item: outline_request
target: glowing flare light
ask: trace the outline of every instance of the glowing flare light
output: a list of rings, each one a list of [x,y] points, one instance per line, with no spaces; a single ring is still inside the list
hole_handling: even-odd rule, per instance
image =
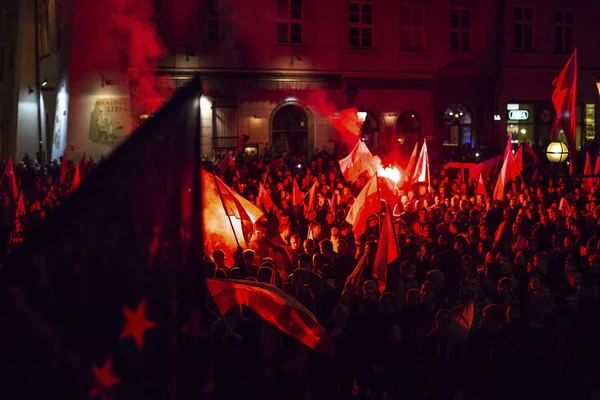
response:
[[[400,182],[401,178],[401,174],[399,170],[395,167],[391,167],[391,164],[390,166],[385,168],[381,167],[379,167],[378,171],[378,175],[386,178],[392,181],[396,184]]]

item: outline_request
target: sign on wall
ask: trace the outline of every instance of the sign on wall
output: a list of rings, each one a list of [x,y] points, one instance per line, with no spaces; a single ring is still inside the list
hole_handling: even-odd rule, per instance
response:
[[[529,111],[527,110],[509,110],[508,117],[509,120],[514,121],[521,121],[528,120],[529,118]]]
[[[89,139],[94,143],[115,147],[131,130],[131,120],[130,99],[125,97],[118,98],[98,98],[95,102],[94,108],[91,114],[90,121]]]

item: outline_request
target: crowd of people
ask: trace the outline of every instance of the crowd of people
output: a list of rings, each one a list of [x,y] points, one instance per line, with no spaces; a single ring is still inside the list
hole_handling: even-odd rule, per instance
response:
[[[600,233],[597,189],[571,177],[552,177],[542,164],[535,178],[507,186],[505,200],[497,201],[476,192],[478,181],[450,171],[431,169],[431,187],[406,185],[397,190],[397,203],[381,209],[393,214],[400,257],[388,266],[385,290],[379,290],[373,269],[383,218],[373,214],[365,233],[356,238],[345,217],[368,178],[366,174],[350,184],[341,175],[337,156],[322,148],[309,157],[287,157],[268,152],[260,157],[238,154],[234,164],[220,170],[215,162],[206,162],[205,168],[216,170],[226,183],[263,210],[267,221],[256,226],[255,241],[246,249],[217,248],[205,260],[206,276],[227,279],[245,279],[268,283],[278,274],[280,288],[312,312],[334,341],[334,358],[325,358],[273,328],[248,308],[234,308],[223,317],[208,298],[210,312],[201,316],[207,355],[213,365],[214,399],[252,398],[375,399],[543,399],[600,398],[600,357],[598,312],[600,308]],[[21,243],[24,231],[32,230],[69,196],[76,165],[70,161],[64,177],[59,161],[43,166],[28,157],[13,166],[27,214],[18,215],[18,201],[3,187],[0,215],[2,257]],[[468,338],[456,336],[451,309],[469,302],[474,303],[474,317]],[[311,208],[293,201],[294,180],[304,194],[318,181],[318,192]],[[366,262],[357,291],[348,292],[346,281],[364,255]],[[97,166],[92,158],[76,166],[82,176]],[[259,194],[262,185],[271,202]],[[232,255],[234,265],[226,265]]]
[[[539,172],[526,171],[521,175],[530,178],[506,187],[506,197],[502,202],[477,193],[478,181],[444,170],[432,170],[431,187],[405,185],[397,191],[397,203],[381,212],[393,212],[400,257],[388,266],[386,288],[380,292],[372,270],[383,218],[373,215],[366,232],[357,238],[345,218],[368,175],[348,184],[343,178],[336,157],[323,148],[309,158],[240,156],[221,173],[226,183],[262,208],[269,223],[259,229],[260,244],[242,252],[226,248],[215,250],[206,263],[208,277],[255,280],[270,283],[273,272],[283,276],[282,289],[311,311],[335,341],[334,359],[321,358],[282,333],[271,332],[251,309],[234,309],[224,318],[214,309],[211,338],[216,365],[214,373],[217,398],[260,397],[268,399],[291,398],[323,398],[464,399],[539,398],[552,399],[599,398],[598,383],[600,274],[600,236],[596,187],[585,193],[582,182],[568,176],[552,178],[544,165],[534,166]],[[458,337],[453,327],[451,309],[473,301],[475,311],[469,338]],[[318,195],[311,211],[293,202],[293,179],[304,193],[318,181]],[[367,260],[358,293],[348,293],[343,286],[364,254]],[[235,265],[226,265],[226,252],[234,253]],[[259,197],[262,184],[271,201]]]

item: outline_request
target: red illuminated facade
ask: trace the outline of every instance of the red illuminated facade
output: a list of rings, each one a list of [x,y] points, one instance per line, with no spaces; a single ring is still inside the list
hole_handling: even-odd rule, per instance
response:
[[[551,103],[552,81],[576,45],[580,50],[580,72],[578,97],[580,104],[580,138],[595,139],[598,95],[594,77],[600,75],[600,52],[596,51],[600,28],[600,8],[587,1],[565,1],[419,0],[393,2],[372,0],[263,0],[257,1],[227,0],[202,0],[198,32],[191,33],[201,38],[187,54],[170,54],[161,64],[160,71],[178,80],[198,71],[204,76],[207,88],[204,115],[205,144],[219,151],[233,149],[238,145],[237,137],[248,135],[248,147],[271,147],[297,154],[322,146],[334,147],[339,139],[317,105],[311,103],[307,92],[323,90],[339,110],[348,107],[364,108],[368,113],[363,136],[372,149],[381,150],[397,146],[411,148],[417,138],[426,136],[436,145],[485,147],[502,145],[506,132],[511,131],[540,145],[545,145],[553,115]],[[170,27],[168,7],[163,4],[160,25],[167,39]],[[510,115],[529,116],[518,121],[508,120],[510,110],[527,111]]]

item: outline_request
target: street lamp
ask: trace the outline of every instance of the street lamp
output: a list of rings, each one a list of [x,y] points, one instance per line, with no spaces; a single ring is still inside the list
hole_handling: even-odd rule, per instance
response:
[[[357,113],[358,119],[363,123],[365,122],[367,115],[367,113],[364,107],[362,106],[361,105]]]
[[[565,161],[569,153],[567,145],[565,143],[558,141],[552,141],[548,146],[546,151],[546,155],[549,161],[553,163],[561,163]]]

